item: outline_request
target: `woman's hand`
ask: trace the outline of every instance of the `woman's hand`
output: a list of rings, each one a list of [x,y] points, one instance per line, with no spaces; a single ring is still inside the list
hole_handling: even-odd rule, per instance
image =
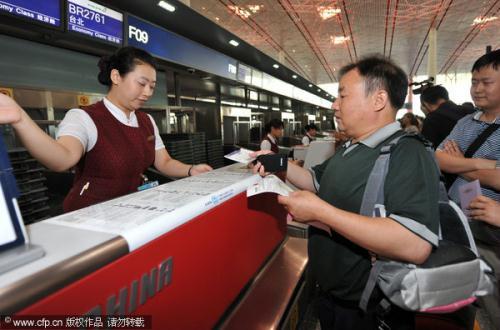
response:
[[[4,94],[0,93],[0,124],[14,124],[18,123],[21,119],[22,111],[21,107],[11,98]]]
[[[472,219],[486,222],[494,226],[500,227],[500,203],[485,196],[478,196],[469,204],[469,208],[470,212],[469,214]]]
[[[191,169],[190,170],[190,175],[193,176],[201,174],[207,172],[212,171],[213,169],[212,167],[206,164],[196,164],[198,165],[193,165]]]

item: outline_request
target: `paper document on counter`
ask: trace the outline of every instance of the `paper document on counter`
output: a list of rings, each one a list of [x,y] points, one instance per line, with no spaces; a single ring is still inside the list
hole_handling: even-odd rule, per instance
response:
[[[224,157],[236,162],[240,163],[244,163],[246,164],[256,159],[256,157],[251,157],[250,154],[255,152],[254,151],[243,148],[238,149],[240,150],[236,150],[224,156]]]
[[[268,175],[260,181],[247,189],[247,198],[258,194],[265,193],[275,193],[284,196],[288,196],[290,192],[293,192],[294,190],[283,182],[281,179],[274,175]]]
[[[232,172],[220,170],[215,170],[209,172],[175,181],[133,194],[126,195],[109,201],[93,205],[75,212],[67,213],[52,219],[46,220],[50,223],[70,225],[85,229],[102,231],[120,234],[131,231],[156,219],[171,214],[172,218],[179,218],[179,209],[185,208],[188,204],[197,202],[207,207],[223,202],[237,193],[230,187],[254,176],[249,172]],[[187,207],[186,212],[192,212],[194,207]],[[192,217],[199,215],[194,213]]]

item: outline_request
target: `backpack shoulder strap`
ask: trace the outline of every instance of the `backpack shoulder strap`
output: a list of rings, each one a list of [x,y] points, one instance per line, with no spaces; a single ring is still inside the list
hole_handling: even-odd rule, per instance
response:
[[[404,138],[414,138],[422,142],[426,149],[429,153],[435,164],[437,170],[440,172],[439,167],[435,158],[434,151],[432,147],[432,143],[427,140],[420,134],[406,132],[401,135],[393,139],[380,148],[380,153],[368,178],[364,193],[360,210],[360,214],[371,217],[376,204],[384,205],[384,191],[385,179],[388,171],[390,160],[390,154],[399,141]],[[448,202],[448,197],[446,189],[443,183],[440,181],[440,187],[439,202]]]
[[[368,178],[363,197],[360,209],[360,214],[371,217],[376,204],[384,205],[384,188],[385,180],[388,170],[390,159],[390,155],[394,146],[399,142],[401,138],[408,136],[408,133],[404,133],[388,142],[380,148],[380,153]]]
[[[378,278],[381,272],[384,265],[384,262],[378,259],[373,265],[371,269],[367,283],[363,291],[362,295],[360,299],[359,306],[362,310],[366,312],[368,306],[369,300],[376,286]]]

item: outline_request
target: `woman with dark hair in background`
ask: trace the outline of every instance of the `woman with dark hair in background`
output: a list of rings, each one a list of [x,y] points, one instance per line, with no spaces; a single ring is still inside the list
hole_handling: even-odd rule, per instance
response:
[[[420,131],[420,125],[418,120],[416,116],[412,113],[409,112],[404,114],[400,121],[401,121],[401,125],[403,130],[407,132],[414,133],[419,133]]]
[[[59,126],[56,140],[45,134],[17,103],[5,95],[0,95],[0,123],[10,123],[29,152],[44,165],[54,171],[65,171],[75,166],[76,171],[73,186],[64,201],[63,207],[66,212],[78,209],[137,191],[143,180],[143,172],[153,164],[163,174],[175,177],[182,177],[199,174],[212,169],[206,164],[188,165],[171,158],[164,146],[152,117],[138,110],[144,105],[153,94],[156,82],[156,64],[154,59],[148,52],[132,47],[125,47],[116,51],[113,55],[101,57],[98,65],[100,70],[98,77],[100,83],[109,87],[108,93],[104,99],[90,106],[69,110]]]
[[[275,153],[279,153],[278,139],[283,136],[284,125],[283,121],[275,118],[270,121],[265,127],[265,131],[267,134],[263,139],[260,146],[260,150],[270,150]]]
[[[303,137],[301,141],[304,146],[306,146],[310,145],[311,142],[315,140],[315,138],[317,131],[318,130],[316,125],[314,124],[309,124],[305,126],[305,134]]]

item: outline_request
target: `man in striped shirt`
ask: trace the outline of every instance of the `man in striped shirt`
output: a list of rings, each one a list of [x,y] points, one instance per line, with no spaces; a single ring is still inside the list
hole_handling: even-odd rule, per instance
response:
[[[495,180],[499,180],[500,170],[498,165],[500,157],[500,129],[495,130],[470,158],[465,158],[463,154],[475,139],[487,128],[493,124],[500,124],[500,49],[482,56],[476,61],[472,70],[472,78],[471,95],[478,110],[474,113],[466,116],[459,121],[445,140],[438,146],[436,154],[441,170],[445,172],[458,174],[457,178],[449,190],[449,194],[452,199],[459,203],[458,188],[471,180],[480,179],[482,194],[500,202],[500,192],[493,188]]]
[[[459,187],[470,181],[478,179],[480,181],[482,194],[497,203],[500,201],[500,193],[498,189],[500,177],[500,128],[495,129],[470,158],[464,157],[464,153],[478,136],[489,127],[494,124],[500,125],[500,49],[483,55],[475,62],[472,68],[472,76],[471,95],[477,109],[475,113],[466,116],[459,121],[448,136],[439,146],[436,151],[436,157],[442,171],[457,174],[457,178],[449,190],[449,195],[454,201],[459,202]],[[500,274],[500,228],[489,223],[484,219],[474,216],[471,225],[480,253],[493,267],[496,273]],[[500,329],[500,308],[498,288],[495,296],[487,298],[484,302],[487,310],[496,329]]]

